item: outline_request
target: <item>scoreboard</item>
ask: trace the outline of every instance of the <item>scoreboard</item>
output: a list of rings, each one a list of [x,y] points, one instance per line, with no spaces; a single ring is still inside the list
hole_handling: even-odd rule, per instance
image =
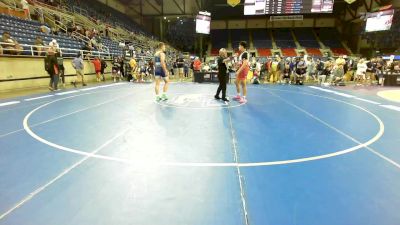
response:
[[[332,13],[333,9],[334,0],[245,0],[244,9],[244,15],[255,15],[278,14],[297,14],[320,13]]]

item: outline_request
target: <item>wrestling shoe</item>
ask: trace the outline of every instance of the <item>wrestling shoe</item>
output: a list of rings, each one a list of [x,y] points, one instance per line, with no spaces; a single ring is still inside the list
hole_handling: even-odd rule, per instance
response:
[[[233,97],[233,100],[238,101],[240,101],[242,99],[240,95],[236,95],[238,96]]]
[[[241,104],[247,103],[247,102],[246,98],[241,98],[239,101],[240,105]]]
[[[168,99],[168,98],[164,93],[161,98],[163,101],[167,101]]]

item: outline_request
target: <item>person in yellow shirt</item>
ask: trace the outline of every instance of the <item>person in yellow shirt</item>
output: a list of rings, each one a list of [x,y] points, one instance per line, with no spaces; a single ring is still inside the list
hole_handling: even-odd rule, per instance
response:
[[[136,72],[137,68],[137,63],[134,57],[132,57],[129,63],[131,68],[131,74],[133,78],[133,80],[137,80],[137,76]]]

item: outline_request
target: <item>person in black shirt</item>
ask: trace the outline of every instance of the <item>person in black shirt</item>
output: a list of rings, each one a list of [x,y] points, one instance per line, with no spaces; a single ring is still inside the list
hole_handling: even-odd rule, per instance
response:
[[[106,80],[104,75],[105,71],[106,67],[107,69],[107,64],[103,57],[101,59],[101,69],[102,81],[105,82]]]
[[[219,52],[219,56],[217,60],[218,68],[218,72],[219,86],[216,93],[215,98],[216,99],[218,100],[221,99],[226,102],[230,102],[229,101],[226,97],[226,92],[227,84],[229,77],[227,73],[227,67],[225,63],[231,60],[229,59],[231,58],[227,58],[227,54],[226,49],[222,48],[221,48]],[[222,98],[219,97],[219,95],[222,90]]]
[[[184,73],[184,61],[183,56],[178,56],[180,57],[176,60],[176,64],[178,69],[178,76],[180,81],[183,81]]]
[[[51,48],[47,51],[47,55],[44,61],[45,61],[45,69],[49,75],[50,77],[49,90],[53,91],[57,90],[58,85],[58,81],[59,77],[58,78],[59,72],[57,58],[53,49]]]
[[[366,79],[369,83],[369,85],[371,85],[375,75],[374,73],[375,71],[375,59],[371,59],[366,65],[367,65],[366,75]]]

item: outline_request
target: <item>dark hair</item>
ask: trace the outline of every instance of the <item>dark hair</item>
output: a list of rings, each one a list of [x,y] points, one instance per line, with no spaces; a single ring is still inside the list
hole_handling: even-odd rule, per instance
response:
[[[241,46],[246,49],[247,49],[247,42],[243,41],[242,41],[238,44]]]

